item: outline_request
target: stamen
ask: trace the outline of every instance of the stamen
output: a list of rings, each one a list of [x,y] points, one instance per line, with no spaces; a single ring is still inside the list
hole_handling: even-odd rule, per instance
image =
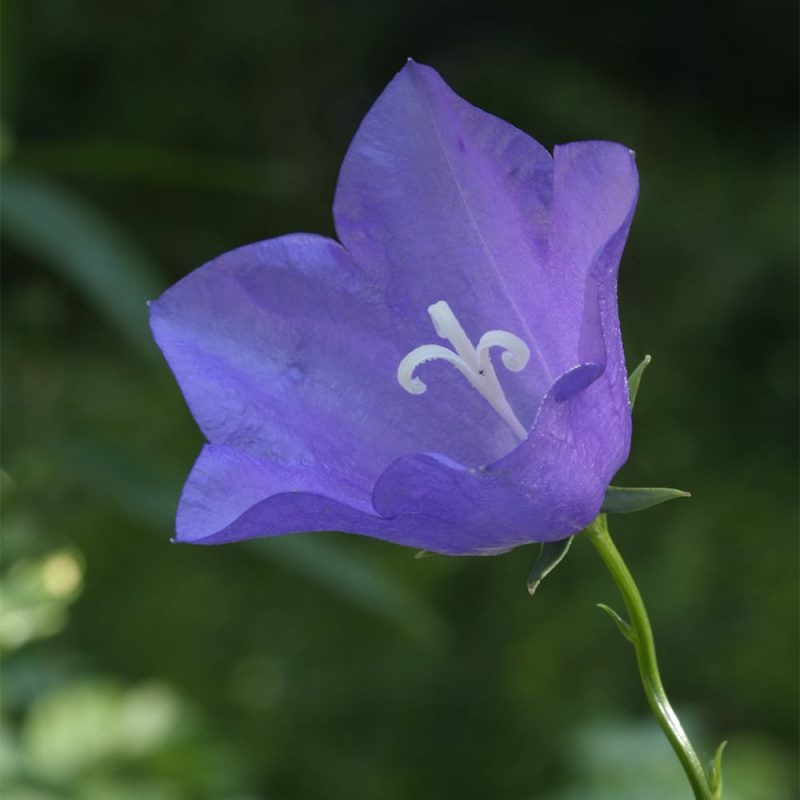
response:
[[[506,398],[498,379],[489,353],[492,347],[503,348],[502,361],[507,369],[518,372],[526,366],[530,357],[530,351],[527,345],[515,335],[501,330],[493,330],[484,334],[479,341],[478,346],[474,347],[446,301],[438,301],[427,308],[436,333],[451,343],[455,351],[440,345],[423,345],[408,353],[399,364],[397,373],[398,383],[411,394],[423,394],[427,388],[426,383],[412,374],[422,364],[432,360],[442,359],[455,366],[501,417],[521,440],[527,439],[527,431],[515,415]]]

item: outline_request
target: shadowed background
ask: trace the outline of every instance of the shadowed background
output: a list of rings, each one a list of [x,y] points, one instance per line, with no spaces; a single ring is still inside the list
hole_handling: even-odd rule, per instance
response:
[[[667,746],[648,717],[629,647],[594,603],[619,605],[610,579],[589,544],[580,540],[532,600],[523,586],[536,547],[491,559],[412,558],[412,551],[333,533],[203,549],[169,544],[177,493],[202,441],[167,368],[149,338],[144,302],[209,258],[241,244],[298,230],[333,234],[330,206],[340,159],[370,103],[409,56],[436,67],[459,95],[529,132],[546,145],[593,137],[620,141],[637,151],[643,191],[621,272],[621,316],[630,368],[653,353],[636,406],[634,452],[616,483],[679,486],[695,496],[611,523],[649,604],[667,686],[707,758],[725,736],[727,799],[774,800],[795,797],[797,740],[796,131],[795,15],[779,2],[597,4],[440,2],[178,1],[8,0],[2,4],[4,509],[1,643],[5,651],[0,761],[7,800],[152,800],[289,798],[676,798],[689,793]]]

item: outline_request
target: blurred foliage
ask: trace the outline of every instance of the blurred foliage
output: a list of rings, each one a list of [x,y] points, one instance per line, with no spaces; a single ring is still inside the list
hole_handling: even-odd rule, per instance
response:
[[[90,206],[77,197],[37,176],[7,166],[3,171],[3,198],[0,220],[4,237],[59,272],[93,303],[98,310],[135,346],[148,355],[153,354],[148,333],[146,303],[156,293],[158,282],[155,268],[133,241]]]
[[[55,552],[40,560],[20,559],[13,565],[0,588],[3,614],[0,620],[0,645],[5,649],[13,649],[33,640],[60,632],[66,623],[65,606],[76,598],[82,579],[82,571],[77,558],[68,552]]]
[[[694,499],[612,521],[617,538],[649,602],[668,690],[678,706],[692,710],[704,757],[726,736],[726,796],[733,800],[796,797],[797,707],[796,145],[795,18],[786,3],[562,3],[269,1],[104,3],[99,0],[5,0],[2,6],[3,313],[3,600],[2,789],[8,800],[79,800],[405,797],[660,798],[686,794],[667,746],[647,719],[631,653],[592,604],[617,599],[596,555],[580,539],[532,600],[524,590],[533,548],[492,559],[412,559],[413,553],[357,537],[309,536],[212,548],[175,547],[168,541],[181,482],[201,442],[173,380],[147,336],[144,301],[208,258],[240,244],[298,229],[331,233],[330,203],[340,158],[368,105],[408,55],[437,67],[460,94],[551,144],[581,138],[614,138],[637,150],[643,191],[621,277],[621,314],[631,368],[648,352],[656,356],[637,402],[634,452],[616,484],[685,486]]]

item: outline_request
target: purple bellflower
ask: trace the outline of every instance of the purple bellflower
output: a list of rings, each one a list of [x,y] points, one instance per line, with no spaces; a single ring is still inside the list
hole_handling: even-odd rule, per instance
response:
[[[575,534],[598,515],[609,482],[630,453],[631,417],[616,298],[617,270],[637,199],[638,179],[632,151],[618,144],[594,141],[558,145],[552,155],[526,134],[455,95],[432,68],[409,62],[386,88],[364,119],[343,161],[332,209],[339,241],[312,234],[292,234],[249,245],[222,255],[191,273],[151,304],[151,328],[207,441],[179,499],[177,541],[210,544],[311,530],[343,530],[444,554],[495,554],[525,543],[554,541]]]

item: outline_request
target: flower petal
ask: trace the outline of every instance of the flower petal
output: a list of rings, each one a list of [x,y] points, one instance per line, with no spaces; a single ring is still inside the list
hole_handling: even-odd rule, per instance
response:
[[[620,145],[602,142],[581,142],[556,148],[554,159],[554,242],[559,242],[560,258],[574,266],[573,277],[583,273],[583,281],[563,281],[562,292],[567,299],[560,336],[572,339],[581,357],[588,363],[562,376],[540,409],[530,435],[522,445],[494,466],[526,484],[540,480],[544,470],[553,470],[552,486],[562,485],[562,497],[576,496],[593,497],[592,504],[599,510],[606,487],[630,454],[631,416],[624,356],[617,309],[617,272],[638,195],[638,179],[632,153]]]
[[[297,515],[307,497],[324,495],[329,503],[340,504],[345,513],[358,517],[359,512],[370,514],[372,510],[370,499],[341,472],[324,470],[316,466],[293,465],[259,458],[232,448],[218,445],[206,445],[196,461],[182,492],[176,523],[177,541],[195,541],[222,535],[249,510],[268,498],[274,506],[289,505],[292,511],[276,523],[265,524],[259,519],[257,526],[251,529],[239,522],[235,535],[228,533],[227,540],[320,528],[319,519],[303,526],[304,514]]]
[[[578,381],[572,373],[562,378],[545,400],[540,418],[548,420],[531,458],[522,465],[506,459],[486,468],[468,469],[436,454],[415,455],[396,460],[377,481],[371,502],[347,485],[340,473],[284,464],[243,454],[233,449],[211,445],[204,448],[188,480],[181,499],[177,523],[178,541],[211,544],[311,530],[337,530],[367,535],[404,545],[452,555],[484,555],[498,553],[531,541],[550,541],[570,535],[584,527],[598,512],[606,489],[602,476],[597,476],[583,458],[582,442],[567,435],[557,439],[551,416],[561,420],[563,431],[569,428],[567,421],[582,411],[574,408],[592,388],[574,391],[566,400],[555,399],[568,393],[558,386],[564,382],[574,388],[598,373],[595,364],[577,368],[590,376]]]
[[[617,270],[638,197],[638,177],[633,152],[618,143],[589,141],[557,146],[554,151],[553,224],[552,236],[553,256],[563,267],[551,276],[553,296],[560,298],[559,313],[552,321],[554,333],[578,358],[578,363],[605,363],[607,356],[615,360],[622,358],[621,339],[616,308]],[[608,306],[601,314],[601,302]]]
[[[359,498],[347,497],[347,487],[342,487],[333,474],[256,458],[230,448],[207,444],[200,455],[182,492],[176,523],[177,541],[201,544],[217,544],[257,537],[267,537],[311,530],[332,530],[372,536],[398,544],[450,555],[485,555],[498,553],[527,542],[565,537],[586,524],[574,507],[552,506],[547,496],[528,492],[517,484],[485,471],[469,470],[435,455],[416,455],[397,460],[383,475],[376,488],[375,504],[384,514]]]
[[[405,331],[403,320],[391,314],[384,298],[338,243],[320,236],[297,234],[244,247],[220,257],[190,274],[151,305],[151,325],[156,339],[175,374],[201,430],[210,442],[279,462],[339,470],[368,497],[377,478],[390,462],[410,453],[434,449],[466,464],[484,463],[512,450],[516,442],[512,433],[455,369],[447,365],[425,366],[438,371],[428,390],[432,401],[421,407],[419,397],[409,395],[397,382],[397,367],[407,350],[397,341]]]
[[[565,357],[560,343],[549,334],[549,320],[559,311],[548,305],[547,281],[551,214],[552,160],[548,152],[528,135],[457,97],[433,69],[410,62],[389,85],[366,116],[352,142],[342,166],[333,207],[337,233],[356,261],[387,289],[394,312],[427,330],[426,307],[446,299],[474,342],[487,330],[505,329],[525,340],[533,353],[527,369],[503,382],[512,405],[526,427],[532,422],[538,403],[560,371]],[[405,342],[409,350],[421,342],[411,338]]]

